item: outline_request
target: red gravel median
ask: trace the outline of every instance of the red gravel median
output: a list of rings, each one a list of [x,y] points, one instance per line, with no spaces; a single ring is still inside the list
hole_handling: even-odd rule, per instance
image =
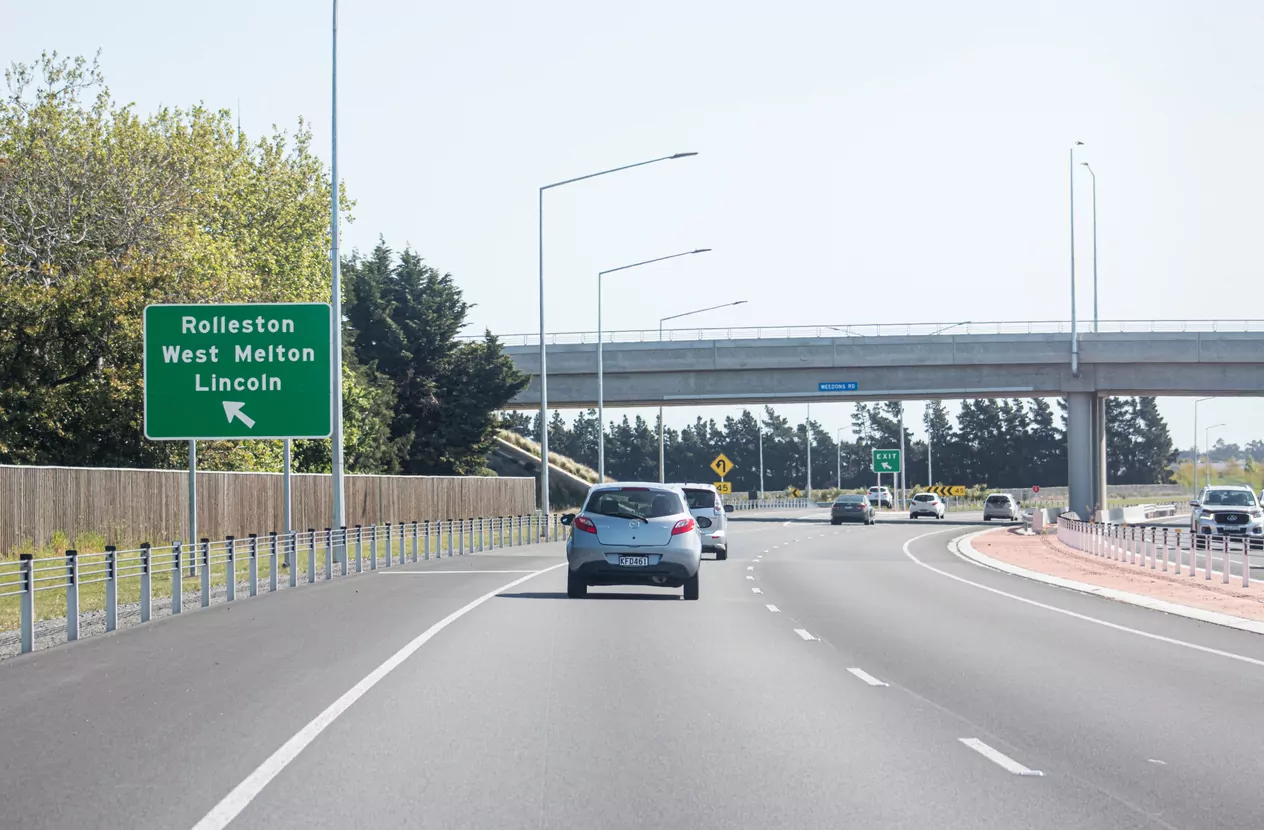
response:
[[[993,531],[973,538],[970,543],[979,553],[1008,564],[1047,575],[1140,595],[1168,602],[1253,620],[1264,620],[1264,582],[1253,582],[1249,588],[1241,587],[1241,576],[1232,576],[1230,584],[1223,584],[1221,573],[1214,573],[1211,581],[1206,580],[1201,569],[1191,578],[1186,567],[1178,576],[1174,571],[1174,562],[1168,562],[1169,572],[1163,573],[1161,559],[1157,568],[1107,559],[1075,550],[1061,543],[1053,536],[1022,535],[1011,529]]]

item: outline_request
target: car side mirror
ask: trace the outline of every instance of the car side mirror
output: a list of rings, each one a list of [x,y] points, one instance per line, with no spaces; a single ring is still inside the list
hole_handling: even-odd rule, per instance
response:
[[[725,504],[723,508],[725,513],[730,513],[734,512],[734,505],[730,504]]]
[[[561,516],[560,521],[563,526],[570,526],[573,522],[575,518],[575,514],[566,513]]]
[[[1194,507],[1198,507],[1200,503],[1196,500],[1192,500],[1189,502],[1189,506]]]

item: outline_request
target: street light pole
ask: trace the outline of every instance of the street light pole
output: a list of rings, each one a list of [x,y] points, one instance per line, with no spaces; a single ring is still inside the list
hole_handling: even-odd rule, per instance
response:
[[[1087,168],[1092,178],[1093,256],[1093,332],[1098,333],[1098,281],[1097,258],[1097,216],[1096,193],[1096,178],[1095,173],[1088,162],[1080,163]]]
[[[600,483],[605,483],[604,448],[604,384],[603,361],[602,310],[602,291],[603,279],[605,275],[680,257],[708,252],[710,248],[702,248],[673,254],[630,264],[598,272],[597,355],[598,404],[599,447],[598,470]]]
[[[1070,276],[1071,298],[1071,335],[1072,345],[1071,362],[1072,376],[1079,377],[1078,333],[1077,326],[1075,272],[1075,233],[1074,210],[1074,154],[1076,146],[1082,146],[1084,142],[1076,141],[1069,151],[1070,158],[1069,169],[1070,203]]]
[[[538,188],[538,240],[540,347],[540,374],[541,486],[540,505],[542,514],[547,516],[550,512],[548,445],[548,416],[544,276],[543,237],[543,200],[545,191],[569,184],[663,161],[696,156],[697,152],[685,152],[648,160],[552,183]]]
[[[840,426],[837,430],[836,439],[837,461],[836,483],[836,487],[841,490],[841,433],[844,428]]]
[[[666,321],[694,315],[718,309],[745,304],[747,300],[741,300],[684,312],[659,319],[659,343],[663,341],[663,325]],[[665,447],[664,434],[665,428],[663,407],[660,403],[658,418],[659,462],[659,483],[665,483]]]
[[[806,452],[807,499],[810,503],[812,499],[811,458],[811,451],[812,439],[810,413],[810,401],[807,405],[807,411],[805,423],[805,434],[807,447]]]
[[[762,436],[763,438],[762,421],[757,426],[759,446],[759,497],[762,501],[764,494],[764,469],[763,446]]]
[[[1209,434],[1211,430],[1226,425],[1221,423],[1205,427],[1205,443],[1208,453],[1208,460],[1206,472],[1206,484],[1209,488],[1211,484],[1211,472],[1213,464],[1210,454],[1211,448]]]
[[[331,347],[332,363],[331,439],[332,527],[336,530],[346,526],[344,480],[342,352],[341,326],[342,320],[342,309],[339,242],[340,230],[339,203],[339,185],[337,155],[337,0],[332,1],[331,53],[332,61],[331,86],[331,307]]]
[[[1192,481],[1192,490],[1197,497],[1197,489],[1199,458],[1199,446],[1197,442],[1198,416],[1198,404],[1213,399],[1212,397],[1206,397],[1204,398],[1196,399],[1194,403],[1194,431],[1195,435],[1194,450],[1194,463]]]

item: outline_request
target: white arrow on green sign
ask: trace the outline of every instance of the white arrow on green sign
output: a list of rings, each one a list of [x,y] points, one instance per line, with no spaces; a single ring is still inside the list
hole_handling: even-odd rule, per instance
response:
[[[270,304],[150,305],[144,311],[144,430],[150,440],[326,438],[331,434],[331,309],[327,303],[278,303]]]
[[[873,449],[872,454],[872,471],[876,473],[892,473],[901,471],[901,451],[897,449]]]

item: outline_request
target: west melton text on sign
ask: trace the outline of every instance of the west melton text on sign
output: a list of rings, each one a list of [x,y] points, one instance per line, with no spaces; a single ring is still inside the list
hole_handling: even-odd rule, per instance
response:
[[[328,303],[281,303],[277,304],[151,305],[144,314],[145,435],[152,440],[269,438],[325,438],[331,434],[331,312]]]

